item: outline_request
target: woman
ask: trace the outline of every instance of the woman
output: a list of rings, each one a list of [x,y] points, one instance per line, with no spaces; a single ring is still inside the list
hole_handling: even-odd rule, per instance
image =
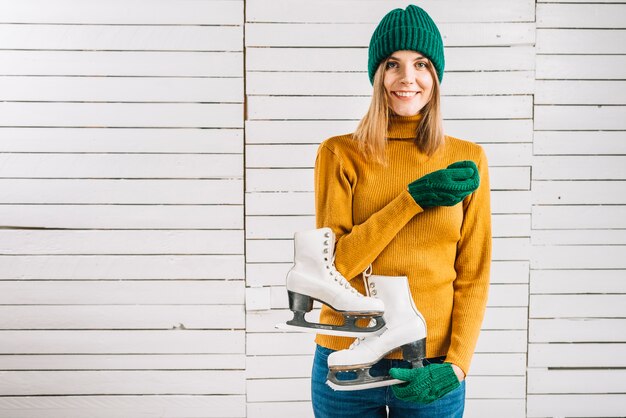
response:
[[[316,222],[318,228],[330,227],[337,237],[335,267],[360,292],[365,294],[361,273],[371,264],[376,275],[407,276],[413,301],[427,322],[426,368],[407,370],[400,353],[392,353],[375,366],[406,384],[346,392],[334,391],[325,384],[328,371],[327,358],[333,351],[347,349],[354,339],[319,334],[312,375],[312,400],[316,417],[387,417],[387,408],[391,417],[462,417],[465,398],[465,380],[481,326],[487,299],[491,250],[490,202],[487,160],[481,146],[444,135],[440,107],[440,88],[444,67],[443,43],[438,29],[428,14],[419,7],[411,5],[404,10],[396,8],[383,18],[374,32],[369,47],[368,72],[374,90],[370,107],[354,134],[331,137],[319,146],[315,167]],[[324,305],[320,321],[339,326],[342,316]],[[464,176],[460,190],[445,181]]]

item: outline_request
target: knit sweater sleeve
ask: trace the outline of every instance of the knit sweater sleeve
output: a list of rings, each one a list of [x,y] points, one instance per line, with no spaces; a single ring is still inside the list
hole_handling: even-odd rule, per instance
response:
[[[461,236],[457,246],[457,253],[455,267],[457,275],[453,284],[454,288],[454,295],[452,319],[452,329],[450,346],[445,361],[458,365],[467,375],[481,327],[487,301],[490,276],[491,252],[491,225],[490,192],[487,158],[481,148],[480,158],[477,164],[480,175],[480,187],[463,202],[464,208],[464,217],[461,229]]]
[[[424,210],[413,199],[407,189],[402,192],[379,211],[373,214],[364,223],[353,225],[353,189],[356,174],[346,169],[339,156],[322,142],[318,150],[314,171],[316,222],[317,228],[330,227],[337,237],[335,252],[335,265],[338,271],[349,280],[355,278],[369,266],[412,217]]]

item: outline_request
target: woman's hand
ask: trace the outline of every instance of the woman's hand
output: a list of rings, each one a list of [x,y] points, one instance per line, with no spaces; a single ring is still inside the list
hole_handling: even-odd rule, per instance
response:
[[[465,374],[461,368],[454,364],[450,363],[452,367],[452,368],[456,375],[460,383],[461,382],[465,379]]]
[[[391,386],[396,398],[406,401],[428,404],[437,400],[458,387],[460,386],[460,381],[451,363],[436,364],[436,363],[424,367],[411,369],[401,368],[391,368],[389,372],[390,376],[406,382]]]
[[[454,163],[445,168],[428,174],[413,182],[408,185],[408,190],[411,195],[417,204],[424,209],[437,206],[454,206],[476,190],[480,184],[480,180],[477,167],[474,162],[469,160]]]

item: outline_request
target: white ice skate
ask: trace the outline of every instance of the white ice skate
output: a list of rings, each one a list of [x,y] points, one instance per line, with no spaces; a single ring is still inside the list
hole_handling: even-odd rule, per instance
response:
[[[329,372],[326,383],[335,390],[358,390],[392,385],[404,382],[388,376],[372,376],[369,371],[373,365],[390,353],[398,349],[402,350],[404,360],[409,361],[413,368],[423,367],[422,361],[425,357],[426,331],[426,323],[423,317],[414,304],[406,276],[377,276],[373,275],[365,280],[370,294],[382,300],[386,306],[384,317],[386,324],[385,330],[382,334],[355,340],[349,349],[333,352],[328,357]],[[356,379],[339,379],[341,372],[356,372]]]
[[[384,305],[382,300],[364,296],[354,289],[346,279],[336,269],[334,265],[334,258],[335,235],[329,227],[314,230],[298,232],[294,236],[294,264],[287,276],[286,285],[288,293],[290,310],[294,313],[293,319],[284,324],[278,324],[275,328],[284,329],[294,329],[300,331],[340,336],[354,337],[372,335],[382,332],[385,323],[383,319]],[[344,316],[345,320],[344,325],[331,325],[308,322],[303,315],[312,310],[314,300],[324,303]],[[357,319],[370,319],[369,324],[362,327],[356,324]]]

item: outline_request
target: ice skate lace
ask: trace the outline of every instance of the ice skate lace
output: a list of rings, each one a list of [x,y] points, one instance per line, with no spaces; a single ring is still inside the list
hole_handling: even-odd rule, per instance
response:
[[[325,247],[324,250],[324,259],[326,262],[326,267],[330,275],[337,284],[341,286],[346,290],[359,296],[360,297],[364,296],[353,288],[345,277],[336,269],[335,264],[335,259],[336,255],[334,253],[329,263],[328,252],[329,254],[329,242],[327,239],[324,243]]]

